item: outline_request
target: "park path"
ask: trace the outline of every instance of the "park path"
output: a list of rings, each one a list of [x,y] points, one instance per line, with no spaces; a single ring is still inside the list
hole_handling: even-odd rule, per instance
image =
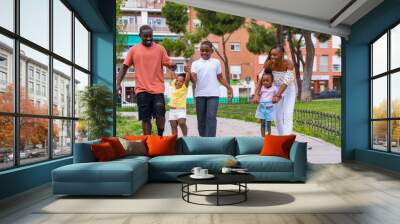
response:
[[[307,142],[308,146],[307,152],[308,162],[315,164],[333,164],[341,162],[341,152],[340,148],[332,144],[317,138],[304,135],[296,132],[296,140],[302,142]],[[217,120],[217,136],[260,136],[260,126],[258,123],[242,121],[242,120],[222,118],[218,117]],[[195,115],[187,115],[188,135],[191,136],[198,136],[197,125],[197,119]],[[137,112],[119,112],[123,116],[137,117]],[[166,123],[165,130],[165,134],[168,135],[172,132],[171,131],[169,123]],[[272,134],[277,133],[275,127],[272,127]],[[181,133],[179,129],[179,136],[181,136]],[[168,114],[166,116],[168,119]]]

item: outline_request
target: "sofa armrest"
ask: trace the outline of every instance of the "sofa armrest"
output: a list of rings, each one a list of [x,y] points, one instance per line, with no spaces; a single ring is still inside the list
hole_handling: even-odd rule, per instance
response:
[[[294,170],[293,171],[293,177],[295,181],[304,181],[306,180],[307,166],[307,143],[305,142],[294,142],[291,148],[290,155],[290,159],[293,163]]]
[[[95,162],[96,160],[91,150],[91,145],[100,143],[100,140],[93,140],[95,141],[91,141],[79,143],[75,143],[74,146],[73,159],[73,163],[78,163]]]

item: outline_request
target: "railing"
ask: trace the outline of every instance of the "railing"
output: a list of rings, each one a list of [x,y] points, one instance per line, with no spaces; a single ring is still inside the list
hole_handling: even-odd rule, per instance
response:
[[[139,32],[140,25],[134,24],[126,24],[123,28],[125,32],[131,32],[135,33]],[[154,33],[171,33],[171,32],[167,26],[158,26],[150,25],[153,30]]]
[[[157,9],[161,9],[165,1],[163,0],[128,0],[122,4],[122,8],[146,8]]]
[[[309,110],[295,109],[294,112],[294,126],[299,128],[308,130],[314,133],[319,133],[320,136],[325,136],[334,140],[340,141],[341,135],[341,116],[334,114],[323,112],[313,111]]]

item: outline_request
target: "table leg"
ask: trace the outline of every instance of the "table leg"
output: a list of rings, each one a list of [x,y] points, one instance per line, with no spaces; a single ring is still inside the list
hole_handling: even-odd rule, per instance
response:
[[[219,184],[217,184],[217,206],[219,206]]]
[[[247,181],[245,184],[245,201],[247,201],[247,191],[248,193],[247,185]]]
[[[197,192],[198,191],[197,184],[195,184],[195,192]]]

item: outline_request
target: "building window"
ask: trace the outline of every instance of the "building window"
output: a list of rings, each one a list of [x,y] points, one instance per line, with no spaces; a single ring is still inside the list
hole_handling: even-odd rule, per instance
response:
[[[239,52],[240,50],[240,43],[231,43],[230,46],[231,51]]]
[[[335,72],[341,72],[341,57],[336,55],[335,54],[332,58],[332,71]]]
[[[40,84],[36,84],[36,92],[35,92],[38,97],[40,94]]]
[[[3,54],[0,54],[0,84],[3,90],[7,84],[7,64],[8,64],[7,60],[7,56]]]
[[[130,73],[134,73],[135,71],[134,66],[133,68],[132,66],[128,68],[128,72]]]
[[[25,1],[1,0],[1,12],[3,8],[11,13],[3,15],[9,20],[0,20],[0,26],[8,30],[0,29],[0,84],[6,80],[11,87],[0,91],[0,112],[7,112],[0,114],[0,123],[7,125],[7,130],[0,133],[0,152],[7,156],[0,160],[0,170],[15,168],[23,165],[42,162],[55,158],[72,155],[74,143],[80,140],[87,140],[87,132],[83,126],[78,126],[81,110],[78,106],[73,110],[74,104],[79,106],[79,94],[85,87],[90,85],[90,51],[91,47],[90,40],[91,34],[86,25],[78,17],[65,0],[45,0]],[[14,16],[14,2],[18,3],[19,13]],[[15,66],[19,66],[20,74],[14,74]],[[15,86],[14,75],[19,81],[19,87]],[[49,89],[50,85],[52,77],[53,89]],[[20,131],[16,133],[12,132],[16,127]],[[58,85],[60,81],[64,82],[63,86]],[[5,96],[10,100],[4,101]],[[14,111],[15,106],[20,110]],[[32,9],[40,9],[40,14],[38,11]],[[19,61],[12,60],[17,57]],[[63,105],[56,104],[61,101]],[[20,90],[17,95],[15,90]],[[18,15],[21,18],[13,18]],[[14,20],[20,22],[14,24]],[[74,84],[75,88],[71,88]]]
[[[29,66],[28,75],[30,80],[33,80],[34,78],[34,70],[32,66]]]
[[[323,55],[320,57],[320,61],[319,68],[320,72],[328,72],[328,57],[327,55]]]
[[[341,38],[337,36],[332,36],[332,48],[341,48]]]
[[[241,71],[241,65],[230,65],[229,69],[230,68],[231,79],[234,80],[238,80],[240,79]]]
[[[42,96],[45,97],[46,97],[46,86],[42,86],[42,87],[41,91],[42,89],[41,93],[42,91]]]
[[[322,48],[328,48],[328,46],[329,40],[328,40],[324,42],[319,42],[319,47]]]
[[[216,42],[212,42],[213,48],[215,48],[217,51],[219,48],[219,44]]]
[[[400,153],[400,93],[397,88],[400,84],[400,62],[399,64],[400,48],[400,25],[397,26],[389,30],[370,45],[371,63],[370,85],[371,105],[370,123],[371,139],[371,149],[394,153]]]
[[[7,84],[7,74],[3,71],[0,70],[0,84],[4,86]]]

